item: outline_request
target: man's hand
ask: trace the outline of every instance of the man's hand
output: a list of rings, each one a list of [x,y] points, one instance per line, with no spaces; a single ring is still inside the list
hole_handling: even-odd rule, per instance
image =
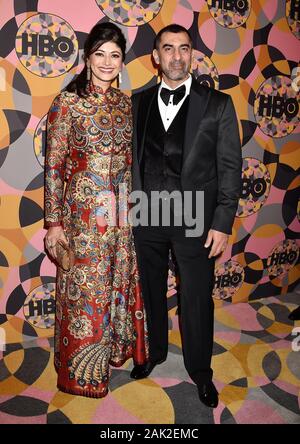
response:
[[[68,156],[66,159],[65,177],[65,180],[68,181],[72,173],[72,166],[73,166],[71,158]]]
[[[220,254],[226,249],[228,241],[229,235],[216,230],[210,229],[208,233],[208,234],[204,247],[207,248],[211,245],[211,249],[208,258],[215,257],[213,256],[217,256]]]

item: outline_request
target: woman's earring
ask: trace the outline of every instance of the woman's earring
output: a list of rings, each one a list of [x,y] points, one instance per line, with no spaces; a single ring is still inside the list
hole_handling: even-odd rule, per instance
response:
[[[119,86],[122,82],[122,77],[121,70],[118,75],[118,78]]]
[[[86,75],[87,81],[89,81],[91,80],[91,69],[89,65],[87,65],[87,77]]]

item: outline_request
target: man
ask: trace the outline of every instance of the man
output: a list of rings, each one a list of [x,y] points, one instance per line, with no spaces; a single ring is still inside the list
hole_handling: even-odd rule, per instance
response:
[[[200,400],[207,406],[215,408],[218,404],[218,393],[212,381],[211,361],[213,341],[213,307],[212,292],[214,280],[214,260],[226,247],[233,223],[240,194],[241,174],[241,152],[237,120],[230,96],[199,84],[189,73],[192,59],[192,42],[188,31],[181,26],[173,24],[161,30],[156,37],[152,56],[162,72],[162,83],[133,96],[134,130],[133,169],[133,191],[145,191],[150,203],[147,208],[150,212],[162,208],[161,201],[158,206],[151,201],[152,191],[162,192],[163,200],[168,200],[167,194],[176,191],[182,193],[188,191],[192,193],[192,212],[184,208],[185,218],[181,227],[173,223],[166,227],[160,219],[158,226],[150,222],[149,226],[134,226],[135,242],[148,323],[150,354],[150,361],[144,365],[135,365],[131,373],[132,379],[140,379],[148,376],[155,366],[166,359],[168,348],[168,319],[167,300],[168,256],[171,249],[176,259],[180,278],[180,310],[184,364],[191,378],[197,386]],[[199,218],[199,208],[196,191],[204,191],[204,207],[201,212],[204,222],[203,233],[196,236],[188,235],[190,225],[187,221]],[[174,205],[170,202],[172,216],[176,213]]]

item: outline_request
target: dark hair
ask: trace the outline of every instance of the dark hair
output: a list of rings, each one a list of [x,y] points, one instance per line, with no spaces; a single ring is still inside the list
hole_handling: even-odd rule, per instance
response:
[[[187,34],[189,38],[191,44],[192,46],[192,39],[190,34],[188,30],[184,27],[178,24],[170,24],[159,31],[155,38],[154,43],[154,49],[158,49],[161,39],[162,34],[166,33],[167,32],[175,33],[179,33],[183,32]]]
[[[89,56],[95,52],[101,45],[107,42],[113,42],[121,49],[122,55],[122,59],[124,62],[126,50],[126,40],[124,35],[120,28],[114,24],[109,22],[103,23],[97,23],[91,30],[85,42],[84,47],[84,51],[83,58],[85,65],[82,71],[77,75],[75,79],[70,82],[64,90],[71,92],[76,92],[80,97],[84,96],[86,92],[87,80],[87,67],[86,62]]]

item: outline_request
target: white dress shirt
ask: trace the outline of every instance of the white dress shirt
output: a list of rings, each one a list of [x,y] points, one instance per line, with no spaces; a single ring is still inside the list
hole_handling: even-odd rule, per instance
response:
[[[186,90],[185,95],[181,101],[176,105],[173,104],[173,95],[170,96],[169,103],[166,105],[161,98],[160,95],[161,90],[163,87],[167,89],[172,90],[166,83],[162,80],[158,93],[158,104],[160,113],[165,130],[167,131],[172,122],[184,101],[188,94],[189,95],[192,82],[192,78],[190,74],[188,78],[174,89],[176,89],[184,84],[186,86]]]

